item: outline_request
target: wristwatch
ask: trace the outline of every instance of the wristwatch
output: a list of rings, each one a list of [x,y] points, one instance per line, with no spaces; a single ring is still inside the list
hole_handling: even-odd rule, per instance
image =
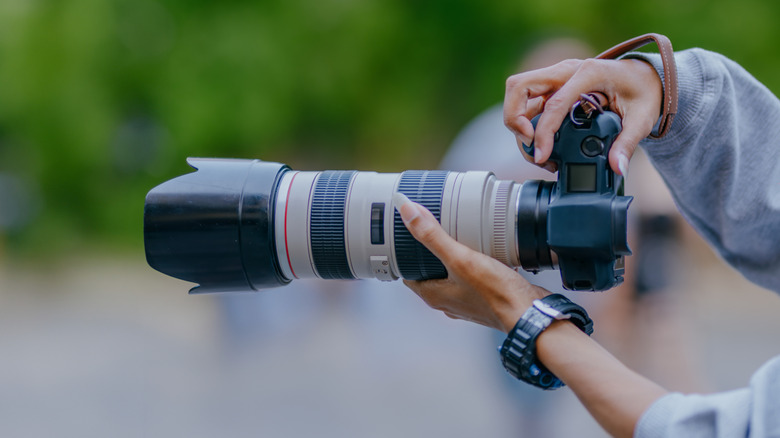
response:
[[[499,349],[504,367],[510,374],[522,381],[547,390],[557,389],[565,384],[545,367],[538,359],[536,355],[536,340],[540,334],[556,320],[563,320],[568,319],[589,336],[593,331],[593,323],[585,309],[570,300],[561,294],[552,294],[542,299],[534,301],[532,306],[525,312],[511,331],[502,345]]]

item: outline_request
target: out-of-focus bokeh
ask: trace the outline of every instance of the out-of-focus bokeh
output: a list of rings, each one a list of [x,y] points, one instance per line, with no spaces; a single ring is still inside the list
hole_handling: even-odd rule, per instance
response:
[[[0,5],[0,169],[3,173],[3,225],[10,250],[25,248],[37,253],[76,249],[87,243],[140,245],[140,208],[145,191],[160,181],[188,170],[183,159],[188,156],[254,157],[285,162],[296,168],[351,168],[389,170],[434,167],[461,126],[478,112],[502,99],[505,78],[514,70],[518,57],[540,39],[559,34],[580,38],[599,50],[648,30],[668,34],[679,49],[700,45],[732,56],[773,89],[780,89],[780,57],[773,56],[780,32],[776,25],[780,4],[768,1],[629,2],[610,0],[584,3],[572,0],[484,2],[459,0],[405,1],[294,0],[274,1],[74,0],[53,1],[4,0]]]
[[[145,192],[162,181],[187,171],[186,156],[259,158],[287,163],[298,169],[351,169],[389,171],[436,168],[451,142],[470,119],[503,99],[505,77],[515,72],[520,58],[542,40],[562,36],[579,40],[599,50],[636,35],[650,31],[668,34],[677,49],[702,46],[734,58],[771,89],[780,92],[780,57],[775,44],[780,38],[780,3],[767,0],[655,2],[545,0],[539,1],[263,0],[259,1],[143,0],[1,0],[0,9],[0,436],[374,436],[471,436],[522,435],[523,424],[506,389],[489,331],[433,313],[400,284],[307,282],[255,295],[187,296],[188,284],[164,277],[145,265],[142,244],[142,214]],[[672,309],[696,307],[697,313],[660,328],[639,320],[633,332],[660,334],[649,341],[659,353],[632,364],[673,387],[684,377],[680,390],[721,390],[742,386],[762,361],[780,351],[777,339],[779,299],[739,278],[685,228]],[[556,399],[556,411],[544,436],[603,436],[567,389],[556,394],[536,393],[533,397]],[[676,373],[677,350],[664,356],[665,337],[688,351],[684,374]],[[719,323],[729,311],[729,332]]]

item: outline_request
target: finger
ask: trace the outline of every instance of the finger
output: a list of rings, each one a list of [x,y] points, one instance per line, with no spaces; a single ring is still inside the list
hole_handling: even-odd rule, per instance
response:
[[[412,280],[402,279],[405,286],[412,290],[415,294],[421,298],[427,303],[425,299],[424,294],[422,290],[423,284],[426,282],[422,281],[416,281]]]
[[[513,129],[511,128],[515,133],[518,146],[521,151],[526,157],[531,157],[523,151],[522,144],[531,145],[533,141],[534,129],[531,119],[532,119],[543,111],[546,100],[546,96],[540,96],[528,100],[524,114],[515,118],[514,120]],[[531,158],[530,162],[534,162]]]
[[[502,281],[505,270],[516,275],[515,272],[496,260],[473,250],[458,242],[448,235],[429,211],[422,206],[411,201],[400,192],[393,195],[393,201],[401,216],[407,228],[416,239],[430,250],[445,266],[450,276],[457,276],[462,277],[469,283],[479,283],[487,280],[494,282]],[[425,285],[415,286],[415,290],[429,305],[436,308],[432,303],[439,301],[434,297],[426,297],[425,294],[428,287],[438,287],[439,283],[426,283]]]
[[[464,250],[468,250],[466,247],[456,241],[446,233],[431,212],[421,205],[413,202],[404,195],[398,192],[393,195],[393,202],[407,228],[415,239],[421,243],[446,265],[451,259],[459,257],[463,257]]]
[[[468,322],[468,319],[464,318],[461,317],[452,313],[446,312],[442,312],[449,318],[455,320],[467,320]]]
[[[542,96],[527,100],[526,112],[516,120],[516,124],[521,125],[523,134],[515,134],[517,145],[524,158],[530,163],[534,163],[533,157],[526,152],[523,145],[527,146],[533,144],[533,126],[531,122],[531,119],[542,112],[546,98]]]
[[[532,99],[528,100],[526,108],[526,112],[522,115],[529,121],[542,112],[548,96],[540,96]]]
[[[577,70],[566,83],[561,86],[547,101],[537,124],[534,138],[535,142],[535,162],[538,164],[546,162],[552,152],[554,135],[560,127],[563,121],[568,115],[573,105],[579,100],[582,93],[594,91],[599,91],[596,86],[601,77],[600,73],[603,68],[599,61],[587,60],[582,62]]]
[[[575,60],[567,60],[552,66],[511,76],[507,79],[504,103],[504,123],[512,132],[521,137],[520,141],[529,144],[533,137],[533,127],[529,120],[542,110],[544,99],[534,100],[551,94],[573,74],[579,61]]]
[[[504,104],[504,124],[515,136],[521,151],[522,149],[521,144],[530,144],[533,140],[534,130],[529,118],[525,116],[526,103],[523,103],[521,107],[510,109],[506,101]],[[527,101],[536,103],[537,98]]]
[[[435,279],[420,281],[407,280],[404,278],[403,283],[419,297],[430,307],[436,310],[441,310],[446,307],[441,303],[447,302],[450,290],[452,285],[450,279]]]
[[[612,145],[609,155],[609,160],[611,168],[623,176],[627,176],[629,162],[635,151],[640,141],[645,138],[651,133],[653,126],[653,111],[641,111],[640,115],[627,110],[622,123],[622,130]]]

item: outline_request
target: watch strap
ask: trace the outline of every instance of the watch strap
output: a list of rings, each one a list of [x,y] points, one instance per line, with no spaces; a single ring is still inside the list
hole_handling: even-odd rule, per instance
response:
[[[567,316],[560,319],[568,319],[584,332],[590,336],[593,332],[593,322],[590,318],[585,309],[570,300],[562,294],[552,294],[541,300],[535,300],[534,307],[539,308],[537,302],[554,309]]]
[[[536,348],[536,340],[543,330],[552,323],[553,319],[532,306],[524,314],[509,334],[500,349],[502,364],[509,373],[516,378],[537,387],[547,390],[556,389],[565,385],[562,381],[539,362],[535,352]]]
[[[504,367],[512,375],[518,379],[543,389],[550,390],[565,386],[563,382],[543,365],[538,359],[536,352],[536,338],[557,319],[569,319],[579,328],[589,335],[593,332],[593,323],[584,309],[561,294],[553,294],[535,302],[523,315],[509,333],[505,341],[499,349]]]

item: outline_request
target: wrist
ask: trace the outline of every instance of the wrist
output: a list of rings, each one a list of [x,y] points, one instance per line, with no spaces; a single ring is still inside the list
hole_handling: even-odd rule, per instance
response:
[[[541,362],[537,350],[539,337],[549,328],[559,321],[572,321],[569,325],[582,332],[586,337],[593,332],[593,324],[585,309],[577,305],[561,294],[552,294],[540,300],[535,300],[510,331],[505,341],[499,349],[503,365],[510,374],[522,381],[543,389],[553,389],[561,387],[565,384]],[[567,327],[555,324],[557,332],[557,327]]]
[[[636,78],[637,82],[643,84],[643,87],[650,97],[653,103],[658,109],[657,118],[663,117],[664,113],[664,95],[663,72],[659,73],[651,63],[642,58],[629,55],[620,60],[620,62],[629,63],[634,71],[633,78]]]
[[[500,326],[499,329],[504,333],[509,333],[514,327],[523,315],[533,304],[535,300],[540,300],[551,294],[551,293],[537,286],[529,285],[530,287],[522,289],[519,294],[511,294],[517,298],[507,304],[495,306],[495,313],[498,317]]]
[[[549,365],[558,372],[555,362],[560,359],[559,352],[563,350],[564,340],[567,342],[580,342],[580,339],[591,338],[569,320],[556,320],[549,327],[538,336],[536,347],[537,355],[540,361],[546,365]],[[555,360],[552,360],[554,356]]]

